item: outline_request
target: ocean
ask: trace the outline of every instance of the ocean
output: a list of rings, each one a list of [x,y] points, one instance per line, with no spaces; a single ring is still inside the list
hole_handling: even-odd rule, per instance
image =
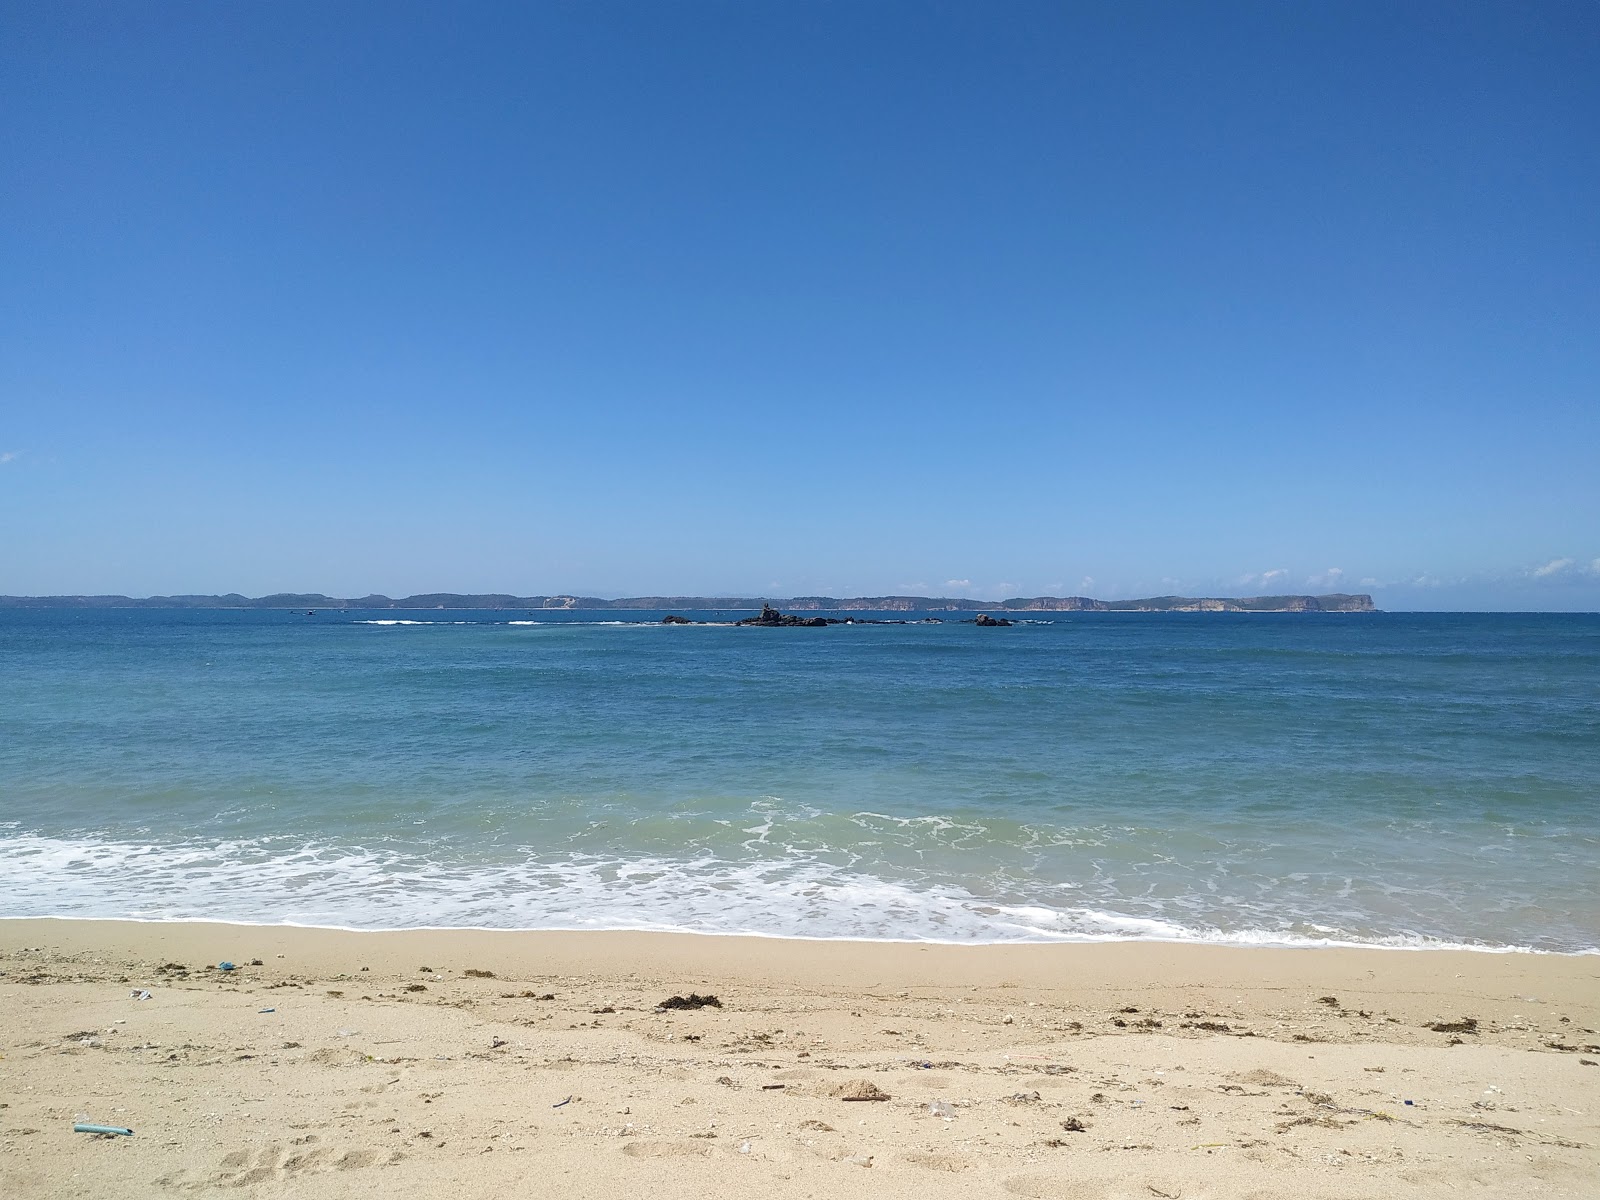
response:
[[[659,625],[661,613],[473,611],[0,610],[0,916],[217,920],[358,928],[650,929],[804,937],[981,942],[1149,939],[1271,945],[1361,945],[1597,952],[1600,929],[1600,616],[1538,614],[1049,614],[998,630],[959,621],[798,629]]]

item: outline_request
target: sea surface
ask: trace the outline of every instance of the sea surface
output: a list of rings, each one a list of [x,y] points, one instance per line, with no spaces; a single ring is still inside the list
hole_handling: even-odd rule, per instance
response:
[[[1008,629],[981,629],[949,613],[943,623],[780,629],[659,625],[660,613],[336,611],[0,610],[0,916],[221,920],[362,928],[642,929],[963,942],[1147,939],[1290,945],[1356,944],[1593,952],[1600,946],[1600,616],[1495,614],[1048,614]]]

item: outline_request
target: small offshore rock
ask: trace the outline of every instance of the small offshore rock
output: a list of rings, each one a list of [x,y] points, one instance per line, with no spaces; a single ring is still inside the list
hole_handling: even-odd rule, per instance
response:
[[[783,627],[823,627],[833,624],[844,623],[836,619],[831,620],[821,617],[802,617],[790,614],[783,614],[764,602],[759,616],[739,620],[736,624],[744,626]]]

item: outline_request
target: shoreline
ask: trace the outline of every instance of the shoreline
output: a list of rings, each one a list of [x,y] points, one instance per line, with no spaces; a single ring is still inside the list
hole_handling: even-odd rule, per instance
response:
[[[1242,945],[1135,939],[1092,941],[974,943],[799,937],[741,933],[613,929],[575,930],[444,927],[379,930],[245,922],[73,917],[0,917],[0,950],[20,940],[52,940],[74,951],[114,944],[127,953],[151,956],[162,946],[194,947],[198,941],[272,946],[275,954],[292,950],[326,970],[351,953],[392,955],[402,949],[432,948],[438,958],[471,942],[477,953],[493,955],[531,970],[533,960],[567,962],[570,970],[623,953],[629,960],[666,970],[670,964],[699,964],[700,969],[740,970],[736,963],[759,963],[769,971],[788,961],[801,965],[795,979],[808,978],[821,967],[867,961],[909,977],[936,963],[940,975],[968,975],[980,959],[984,970],[1005,969],[1051,987],[1064,959],[1092,957],[1109,960],[1137,987],[1161,981],[1149,962],[1161,959],[1159,971],[1190,962],[1213,971],[1226,962],[1248,979],[1336,979],[1361,970],[1416,982],[1449,974],[1483,983],[1533,977],[1592,981],[1598,1018],[1600,1006],[1600,953],[1373,946]]]
[[[9,1085],[0,1119],[0,1194],[34,1197],[97,1197],[129,1189],[351,1200],[374,1189],[412,1196],[495,1197],[531,1185],[568,1196],[766,1194],[908,1197],[1306,1196],[1500,1194],[1536,1187],[1547,1197],[1592,1197],[1600,1147],[1600,962],[1595,956],[1217,946],[1150,942],[954,945],[616,931],[351,931],[219,923],[0,918],[0,1049]],[[132,1139],[73,1135],[75,1120],[130,1127]],[[719,1003],[688,1012],[661,1008],[669,996],[716,995]],[[852,1104],[838,1093],[868,1085],[889,1098]]]
[[[207,925],[268,930],[294,930],[361,935],[422,934],[591,935],[631,934],[675,938],[725,938],[817,944],[839,943],[899,947],[941,947],[979,949],[999,947],[1056,947],[1134,945],[1296,952],[1337,951],[1549,956],[1559,958],[1600,957],[1600,946],[1571,950],[1554,950],[1530,946],[1473,944],[1430,940],[1419,943],[1337,940],[1282,940],[1239,938],[1062,935],[1054,938],[996,940],[868,937],[844,935],[812,935],[753,931],[650,927],[581,928],[556,926],[502,927],[459,925],[423,925],[380,928],[285,921],[267,922],[221,918],[51,915],[45,916],[0,916],[0,925],[18,921],[190,926]]]

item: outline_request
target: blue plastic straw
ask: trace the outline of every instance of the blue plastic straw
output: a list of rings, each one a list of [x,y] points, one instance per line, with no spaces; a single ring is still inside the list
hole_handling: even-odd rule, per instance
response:
[[[73,1132],[108,1135],[133,1136],[133,1130],[129,1128],[85,1123],[76,1123],[73,1127]]]

